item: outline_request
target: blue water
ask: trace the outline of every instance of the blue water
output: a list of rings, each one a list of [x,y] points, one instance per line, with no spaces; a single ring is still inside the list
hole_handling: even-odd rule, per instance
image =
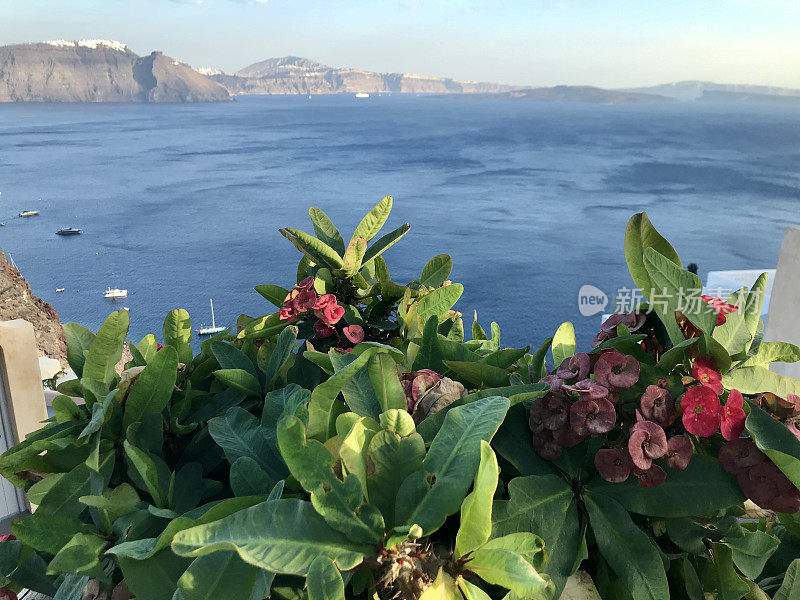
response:
[[[577,310],[577,289],[589,282],[610,294],[630,283],[622,252],[624,225],[631,214],[645,209],[659,229],[675,244],[682,258],[706,270],[775,267],[785,226],[800,223],[800,113],[789,107],[678,105],[648,106],[601,106],[513,102],[464,98],[376,97],[365,100],[337,97],[243,97],[232,103],[201,105],[0,105],[0,239],[0,247],[12,256],[36,294],[56,306],[63,322],[76,321],[94,329],[114,307],[130,306],[133,340],[160,329],[165,312],[178,306],[188,309],[196,325],[210,321],[208,299],[213,296],[218,323],[233,324],[237,315],[269,313],[270,305],[251,289],[259,283],[291,284],[299,255],[276,230],[286,225],[311,230],[306,211],[311,204],[323,208],[348,236],[364,212],[387,193],[396,197],[389,228],[410,221],[411,232],[386,254],[393,277],[402,282],[415,278],[427,258],[447,251],[455,260],[454,278],[467,288],[458,306],[470,324],[473,308],[486,328],[491,319],[501,324],[504,346],[540,342],[564,320],[572,320],[584,345],[598,326],[598,317],[582,317]],[[107,285],[129,289],[128,299],[112,303],[102,297]],[[60,238],[53,232],[68,225],[84,229],[83,236]],[[28,208],[41,210],[40,217],[21,219],[17,213]]]

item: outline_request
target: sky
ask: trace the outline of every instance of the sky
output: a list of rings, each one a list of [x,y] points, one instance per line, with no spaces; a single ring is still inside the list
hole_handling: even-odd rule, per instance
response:
[[[0,45],[57,39],[101,38],[122,41],[140,55],[156,49],[197,67],[214,67],[230,73],[265,58],[297,54],[330,65],[386,72],[400,72],[520,85],[545,86],[561,84],[630,87],[696,79],[727,83],[750,83],[800,88],[800,0],[398,0],[0,0]]]

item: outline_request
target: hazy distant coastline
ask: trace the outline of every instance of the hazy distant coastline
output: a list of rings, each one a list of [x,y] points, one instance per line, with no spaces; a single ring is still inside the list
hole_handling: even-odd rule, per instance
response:
[[[800,103],[800,90],[743,84],[721,84],[699,81],[689,81],[627,89],[607,89],[591,86],[525,87],[401,73],[381,73],[353,68],[337,68],[296,56],[267,59],[250,65],[231,74],[214,68],[195,68],[157,52],[141,57],[131,51],[125,44],[109,40],[87,40],[75,41],[55,40],[48,42],[0,46],[0,102],[206,102],[224,101],[238,95],[310,95],[356,93],[378,94],[382,93],[447,95],[462,94],[478,97],[510,100],[612,104],[647,104],[686,101],[789,104]]]

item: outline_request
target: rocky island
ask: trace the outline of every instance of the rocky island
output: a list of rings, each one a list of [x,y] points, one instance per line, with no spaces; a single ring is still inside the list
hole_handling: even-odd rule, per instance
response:
[[[201,73],[209,75],[210,79],[222,85],[232,94],[326,94],[349,93],[483,93],[501,92],[511,90],[511,86],[489,83],[462,81],[446,78],[398,73],[381,73],[351,68],[340,68],[332,67],[304,58],[292,56],[273,58],[252,64],[232,74],[227,74],[214,69],[200,69]]]
[[[157,52],[141,57],[121,43],[108,40],[88,40],[74,41],[57,40],[49,42],[0,46],[0,102],[204,102],[230,100],[230,96],[224,87],[197,72],[187,65]]]

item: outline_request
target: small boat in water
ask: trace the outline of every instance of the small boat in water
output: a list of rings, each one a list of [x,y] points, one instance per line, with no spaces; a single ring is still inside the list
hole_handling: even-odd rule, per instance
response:
[[[19,213],[19,217],[27,217],[38,216],[40,211],[36,210],[27,210]]]
[[[58,293],[66,291],[65,290],[65,288],[57,288],[55,291]]]
[[[84,233],[81,229],[75,228],[62,228],[56,232],[56,235],[64,236],[77,235]]]
[[[197,331],[198,335],[210,335],[225,331],[226,327],[216,326],[215,321],[213,305],[213,299],[210,299],[211,312],[212,318],[212,323],[211,327],[203,325]]]
[[[127,289],[112,288],[110,286],[105,292],[104,297],[107,299],[111,299],[126,298],[128,293]]]
[[[362,92],[361,93],[357,93],[355,94],[355,98],[361,99],[362,98],[369,98],[371,94]]]

